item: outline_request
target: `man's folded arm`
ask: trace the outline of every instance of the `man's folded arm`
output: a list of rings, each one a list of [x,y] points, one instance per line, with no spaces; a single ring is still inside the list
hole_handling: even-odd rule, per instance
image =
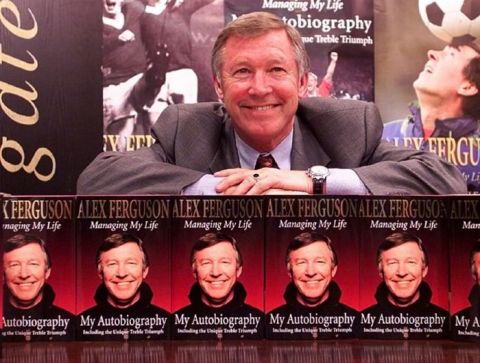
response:
[[[402,147],[398,147],[382,141],[375,150],[369,161],[371,165],[361,166],[353,169],[373,195],[383,195],[396,194],[401,195],[440,194],[467,194],[466,182],[457,167],[440,159],[437,155],[427,151],[419,151]]]
[[[89,195],[126,194],[180,194],[187,185],[197,182],[205,173],[166,163],[162,157],[163,151],[158,143],[148,148],[144,148],[124,153],[116,152],[103,152],[81,173],[77,183],[77,194]]]

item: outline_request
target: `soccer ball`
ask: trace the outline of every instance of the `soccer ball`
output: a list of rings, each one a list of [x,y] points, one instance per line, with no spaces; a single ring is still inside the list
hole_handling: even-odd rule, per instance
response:
[[[422,20],[430,31],[438,38],[450,44],[458,45],[459,44],[465,44],[473,41],[480,37],[480,0],[419,0],[419,10]]]

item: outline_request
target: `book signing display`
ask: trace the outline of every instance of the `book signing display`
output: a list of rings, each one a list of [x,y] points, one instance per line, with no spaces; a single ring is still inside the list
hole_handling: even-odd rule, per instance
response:
[[[426,89],[423,78],[436,67],[445,67],[437,86],[440,90],[455,74],[474,74],[474,66],[461,68],[464,52],[480,52],[480,0],[116,0],[0,0],[0,239],[1,253],[0,326],[2,342],[67,341],[185,341],[187,354],[196,355],[194,340],[225,341],[295,341],[291,346],[274,346],[274,353],[303,348],[296,341],[334,340],[437,340],[480,343],[480,112],[478,104],[463,106],[445,96],[443,119],[426,117],[436,105],[429,96],[438,90]],[[214,41],[224,26],[240,16],[255,11],[271,12],[299,31],[311,61],[306,96],[358,100],[376,103],[385,127],[381,138],[394,145],[434,153],[459,169],[467,185],[469,194],[432,196],[400,195],[271,195],[267,196],[111,195],[77,195],[76,186],[79,175],[101,151],[127,152],[150,146],[156,141],[149,131],[168,105],[219,101],[214,86],[210,62]],[[127,30],[114,22],[116,14]],[[461,92],[474,92],[466,86]]]

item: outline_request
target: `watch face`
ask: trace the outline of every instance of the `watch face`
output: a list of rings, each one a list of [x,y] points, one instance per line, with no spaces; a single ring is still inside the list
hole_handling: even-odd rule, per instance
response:
[[[321,166],[315,165],[317,166],[313,166],[310,168],[310,172],[312,176],[313,177],[317,177],[324,178],[329,175],[329,171],[327,167]]]

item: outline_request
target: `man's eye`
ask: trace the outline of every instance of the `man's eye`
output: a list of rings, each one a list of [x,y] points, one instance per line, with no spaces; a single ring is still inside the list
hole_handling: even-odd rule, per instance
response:
[[[249,69],[245,68],[239,68],[241,69],[237,69],[234,73],[236,75],[241,76],[246,75],[250,73]]]
[[[280,67],[273,67],[271,70],[272,73],[282,73],[286,72],[284,68]]]

